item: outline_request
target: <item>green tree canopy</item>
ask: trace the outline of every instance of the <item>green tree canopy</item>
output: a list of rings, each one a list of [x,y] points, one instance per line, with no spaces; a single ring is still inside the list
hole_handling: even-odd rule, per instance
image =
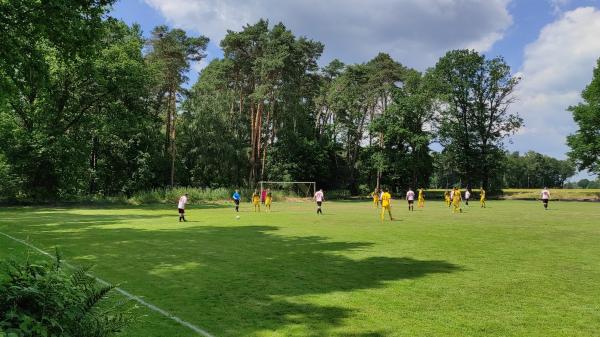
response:
[[[586,87],[582,93],[583,102],[575,106],[569,107],[575,121],[579,128],[575,133],[567,137],[567,142],[571,149],[569,155],[577,164],[580,170],[587,169],[595,173],[600,174],[600,58],[593,72],[593,77],[591,83]]]
[[[440,142],[453,160],[452,165],[457,168],[465,186],[482,185],[487,188],[491,178],[496,172],[497,164],[501,161],[503,140],[521,127],[522,120],[518,115],[511,113],[508,109],[514,99],[512,94],[520,79],[512,76],[510,68],[501,57],[489,59],[475,51],[467,50],[453,50],[441,58],[430,73],[436,80],[436,90],[442,103],[437,116]]]

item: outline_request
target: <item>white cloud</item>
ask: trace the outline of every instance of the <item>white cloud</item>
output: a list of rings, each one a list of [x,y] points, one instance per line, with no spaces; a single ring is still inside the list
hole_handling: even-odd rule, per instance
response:
[[[557,14],[561,12],[563,7],[564,7],[570,3],[572,1],[570,0],[548,0],[555,14]]]
[[[486,51],[503,36],[504,32],[513,22],[507,8],[509,0],[351,0],[321,0],[287,1],[269,0],[257,1],[235,0],[143,0],[158,11],[173,25],[206,34],[217,45],[228,29],[239,30],[247,23],[253,23],[262,17],[274,22],[281,21],[297,35],[302,35],[325,43],[324,62],[336,58],[349,63],[367,61],[381,51],[387,52],[406,65],[423,69],[433,64],[446,50],[458,48],[473,48],[480,51]]]
[[[528,45],[525,50],[523,66],[521,72],[523,80],[515,94],[519,101],[513,106],[513,111],[518,111],[525,121],[525,127],[513,140],[513,144],[508,147],[515,150],[525,151],[530,149],[560,158],[564,158],[567,151],[566,136],[576,130],[576,126],[572,119],[571,113],[566,110],[570,105],[577,104],[580,100],[580,93],[591,80],[592,72],[600,53],[600,10],[588,7],[568,11],[542,29],[536,41]]]

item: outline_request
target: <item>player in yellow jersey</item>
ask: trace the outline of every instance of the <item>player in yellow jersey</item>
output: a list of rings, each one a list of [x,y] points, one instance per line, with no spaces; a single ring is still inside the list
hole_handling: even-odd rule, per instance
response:
[[[381,203],[382,207],[381,214],[381,221],[385,220],[384,219],[386,209],[388,213],[391,221],[393,219],[391,211],[391,194],[390,194],[388,189],[385,189],[384,192],[381,197]]]
[[[455,213],[459,212],[462,213],[461,202],[462,198],[461,196],[461,192],[459,188],[455,188],[453,191],[452,198],[453,211],[451,212]]]
[[[486,191],[482,188],[484,187],[480,187],[480,202],[481,208],[486,208]]]
[[[379,189],[375,189],[373,193],[372,194],[373,203],[375,208],[379,208],[379,204],[380,200],[379,201],[380,193]]]
[[[266,210],[270,212],[271,210],[272,198],[272,194],[270,190],[271,189],[267,189],[265,200],[265,204]]]
[[[447,189],[444,193],[444,199],[447,207],[450,207],[450,202],[451,202],[450,198],[450,194],[448,190]]]
[[[424,196],[424,192],[422,188],[420,188],[418,192],[418,208],[424,208],[425,202]]]
[[[254,211],[256,212],[260,212],[260,196],[257,190],[255,190],[252,196],[252,202],[254,206]]]

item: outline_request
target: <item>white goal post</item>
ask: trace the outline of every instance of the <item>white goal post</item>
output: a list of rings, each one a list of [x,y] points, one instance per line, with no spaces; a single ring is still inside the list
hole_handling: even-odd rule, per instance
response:
[[[259,181],[258,183],[260,190],[261,195],[263,190],[269,189],[277,191],[278,190],[286,190],[289,192],[294,192],[299,197],[312,198],[316,190],[316,182],[312,181]]]

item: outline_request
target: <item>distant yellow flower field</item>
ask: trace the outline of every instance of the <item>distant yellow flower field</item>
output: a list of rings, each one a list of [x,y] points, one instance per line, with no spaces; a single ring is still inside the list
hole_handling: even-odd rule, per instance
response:
[[[591,200],[600,201],[600,189],[550,189],[551,199],[564,200]],[[503,199],[540,199],[540,189],[503,189]]]

